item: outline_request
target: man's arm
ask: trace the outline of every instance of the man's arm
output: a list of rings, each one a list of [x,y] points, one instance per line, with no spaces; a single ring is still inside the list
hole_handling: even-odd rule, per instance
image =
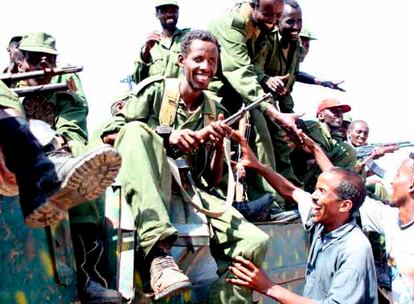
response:
[[[345,82],[343,81],[335,81],[323,80],[304,72],[300,71],[296,73],[296,81],[299,82],[307,84],[318,85],[329,88],[337,90],[344,92],[347,91],[340,87],[340,85]]]

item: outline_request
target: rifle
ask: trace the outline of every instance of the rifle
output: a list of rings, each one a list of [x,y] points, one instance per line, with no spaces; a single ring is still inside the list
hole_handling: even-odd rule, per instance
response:
[[[272,94],[268,93],[246,106],[242,106],[237,112],[225,119],[219,122],[223,124],[231,125],[237,121],[242,118],[242,116],[250,110],[255,108],[261,103],[272,99]],[[207,126],[198,131],[196,135],[201,142],[205,141],[209,138],[210,132]],[[168,126],[157,126],[156,131],[159,135],[163,137],[171,132],[172,128]],[[177,158],[182,155],[181,150],[176,147],[171,147],[171,155],[173,158]]]
[[[403,141],[405,142],[385,143],[378,143],[366,145],[360,147],[356,147],[357,155],[357,159],[362,159],[371,155],[375,148],[382,148],[383,153],[390,153],[395,151],[399,149],[400,148],[414,146],[414,143],[407,141]]]
[[[20,97],[24,97],[36,94],[45,94],[60,91],[64,91],[68,90],[74,92],[76,92],[76,85],[73,79],[70,79],[65,83],[49,84],[34,86],[20,88],[10,89]]]
[[[382,156],[386,153],[392,153],[400,148],[414,146],[414,143],[407,141],[403,142],[389,143],[379,143],[367,145],[359,147],[356,147],[357,154],[357,158],[362,160],[356,167],[355,170],[358,172],[365,166],[371,171],[379,177],[384,178],[385,174],[385,170],[380,167],[374,160],[380,156]],[[375,153],[375,148],[381,148],[381,155]]]
[[[0,80],[3,81],[17,81],[35,78],[41,78],[47,76],[63,75],[64,74],[75,73],[79,72],[83,70],[83,66],[67,66],[69,67],[64,67],[46,68],[42,70],[38,70],[34,71],[19,73],[8,73],[0,74]]]

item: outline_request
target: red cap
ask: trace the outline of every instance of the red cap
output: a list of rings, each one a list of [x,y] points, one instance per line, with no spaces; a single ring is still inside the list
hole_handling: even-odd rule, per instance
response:
[[[342,109],[343,113],[345,113],[351,111],[351,106],[347,105],[349,104],[344,104],[339,101],[335,99],[326,99],[322,101],[321,102],[317,109],[317,115],[322,111],[326,109],[331,108],[337,107]]]

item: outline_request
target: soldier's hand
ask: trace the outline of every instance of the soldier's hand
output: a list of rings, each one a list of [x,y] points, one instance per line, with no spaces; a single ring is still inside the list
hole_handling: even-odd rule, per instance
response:
[[[147,37],[145,43],[145,47],[142,53],[142,60],[143,58],[144,62],[148,62],[150,58],[150,51],[154,46],[157,42],[159,42],[161,38],[161,34],[158,32],[151,32]]]
[[[302,145],[302,140],[299,135],[299,130],[296,124],[296,120],[304,114],[299,115],[294,113],[279,113],[273,105],[270,105],[266,108],[265,113],[268,117],[276,122],[285,130],[287,134],[296,145]]]
[[[344,92],[346,92],[346,90],[341,87],[340,88],[340,84],[344,83],[343,79],[342,81],[322,81],[321,80],[320,85],[326,87],[336,90],[338,90]]]
[[[218,117],[218,121],[216,121],[210,124],[210,125],[206,127],[208,134],[208,138],[216,145],[222,145],[223,139],[226,135],[231,135],[233,129],[227,125],[222,123],[221,121],[225,119],[223,114],[219,114]]]
[[[300,146],[305,152],[313,154],[315,150],[315,145],[316,145],[315,141],[308,136],[301,130],[299,130],[299,136],[302,141],[302,145]]]
[[[172,146],[178,147],[182,152],[186,153],[190,153],[198,149],[198,148],[202,142],[195,131],[188,129],[184,129],[182,130],[173,130],[170,136],[169,137],[169,144]]]
[[[265,83],[268,88],[274,92],[275,92],[280,95],[284,95],[287,93],[287,89],[285,86],[285,81],[289,78],[290,74],[289,73],[283,76],[278,76],[270,77],[267,79]]]

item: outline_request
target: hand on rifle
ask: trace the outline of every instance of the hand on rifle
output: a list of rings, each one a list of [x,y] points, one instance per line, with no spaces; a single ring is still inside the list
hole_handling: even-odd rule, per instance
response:
[[[170,136],[169,137],[169,144],[176,147],[184,153],[190,153],[198,149],[198,148],[202,142],[198,135],[197,137],[197,132],[189,129],[184,129],[180,130],[174,130],[172,131]]]
[[[289,73],[283,76],[277,76],[269,77],[265,82],[266,86],[272,91],[277,93],[279,95],[284,95],[287,93],[287,89],[285,86],[285,81],[289,78],[290,74]]]
[[[290,138],[295,144],[296,145],[301,145],[302,143],[302,139],[301,139],[299,134],[299,130],[296,125],[296,120],[302,116],[304,114],[298,115],[300,114],[290,113],[279,113],[273,105],[269,105],[266,109],[265,114],[271,119],[275,121],[285,130],[287,134]]]
[[[395,144],[391,144],[389,145],[381,146],[374,148],[371,154],[373,159],[377,159],[383,156],[387,153],[392,153],[400,148],[399,147],[399,146]]]
[[[231,135],[231,138],[239,144],[242,151],[242,157],[239,165],[247,168],[257,168],[260,163],[251,149],[246,138],[243,136],[237,131],[233,131]]]
[[[225,119],[223,114],[219,114],[218,116],[218,120],[214,122],[213,122],[201,130],[197,132],[197,136],[198,136],[201,142],[203,142],[207,139],[211,140],[216,146],[222,146],[222,144],[224,137],[225,137],[232,134],[233,129],[227,125],[221,122]]]

